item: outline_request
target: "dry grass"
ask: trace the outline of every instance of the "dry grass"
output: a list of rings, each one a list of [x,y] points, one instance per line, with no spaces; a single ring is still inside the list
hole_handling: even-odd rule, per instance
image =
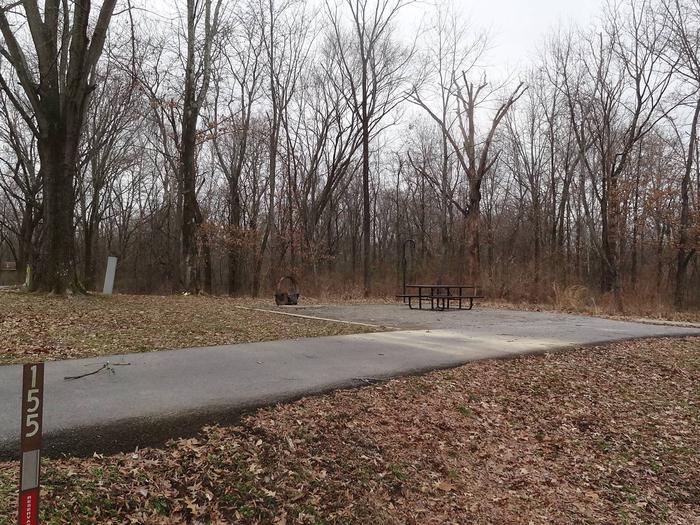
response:
[[[47,361],[51,360],[191,347],[356,333],[370,331],[367,327],[303,319],[245,310],[237,308],[249,301],[199,296],[144,296],[116,295],[112,297],[94,296],[78,296],[58,297],[4,291],[0,293],[0,365],[40,360]],[[270,304],[259,299],[256,304]]]
[[[564,289],[554,288],[551,299],[545,302],[515,302],[502,299],[488,299],[479,303],[485,307],[535,311],[548,311],[587,315],[624,320],[667,322],[685,324],[700,324],[700,310],[693,310],[679,311],[662,301],[655,302],[641,300],[635,297],[627,297],[624,301],[624,311],[620,312],[615,308],[613,299],[608,296],[597,296],[582,286],[571,286]]]
[[[541,311],[554,311],[623,319],[643,319],[687,323],[700,323],[700,309],[694,308],[679,312],[669,301],[668,292],[663,295],[657,293],[654,286],[640,286],[637,293],[627,292],[623,298],[624,312],[617,312],[613,297],[582,285],[540,285],[537,289],[537,293],[532,293],[532,282],[524,281],[511,288],[504,289],[502,294],[495,290],[485,289],[487,300],[477,301],[479,305],[489,307]],[[304,304],[322,303],[326,304],[341,303],[352,304],[375,303],[395,303],[395,295],[400,287],[394,278],[378,279],[373,289],[373,297],[364,298],[362,286],[347,283],[341,284],[330,281],[314,288],[314,298],[304,297]],[[436,280],[434,272],[416,280],[425,282],[432,282]],[[443,278],[443,282],[451,279]],[[456,278],[452,281],[462,281]]]
[[[52,360],[168,349],[354,333],[371,331],[368,327],[303,319],[241,309],[242,305],[273,309],[270,299],[236,299],[200,296],[135,296],[131,295],[55,297],[0,290],[0,365],[40,360]],[[584,288],[574,287],[556,292],[553,304],[539,304],[496,302],[480,302],[480,306],[529,310],[554,310],[595,315],[612,315],[610,311],[590,301]],[[679,313],[656,308],[642,309],[637,308],[618,318],[645,318],[700,323],[700,312]],[[364,299],[349,292],[342,298],[327,295],[316,298],[303,297],[303,304],[395,302],[393,297]]]
[[[477,302],[478,306],[489,308],[525,311],[552,312],[567,313],[581,315],[587,315],[612,319],[631,321],[675,324],[692,326],[700,324],[700,312],[689,311],[681,312],[663,309],[638,308],[628,309],[623,313],[618,313],[612,308],[589,306],[562,308],[558,308],[550,303],[526,303],[492,300],[486,300],[481,302]]]
[[[106,457],[45,462],[43,523],[238,523],[313,524],[602,523],[695,524],[700,522],[700,356],[700,338],[635,342],[504,361],[483,362],[354,391],[343,391],[257,412],[234,428],[206,428],[200,438],[174,441],[168,447]],[[8,524],[14,515],[17,462],[0,464],[0,514]]]

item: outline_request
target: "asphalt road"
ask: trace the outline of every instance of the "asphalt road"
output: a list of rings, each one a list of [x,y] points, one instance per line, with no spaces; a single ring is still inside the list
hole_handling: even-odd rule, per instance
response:
[[[191,434],[207,423],[232,423],[246,410],[339,388],[360,386],[387,378],[456,366],[479,359],[506,358],[515,355],[644,337],[700,335],[700,329],[624,322],[559,314],[478,309],[470,312],[413,312],[399,305],[298,308],[293,313],[397,327],[403,330],[383,333],[210,347],[47,363],[45,373],[44,421],[45,449],[50,455],[121,451],[159,443],[170,438]],[[5,366],[0,368],[0,458],[17,457],[20,410],[21,366]],[[63,378],[85,374],[99,369],[107,362],[126,365],[70,382]]]

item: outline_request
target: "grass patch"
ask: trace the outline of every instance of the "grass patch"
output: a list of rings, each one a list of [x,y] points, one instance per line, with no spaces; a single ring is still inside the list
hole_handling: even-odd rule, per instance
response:
[[[118,295],[107,297],[97,295],[57,297],[16,292],[0,292],[0,365],[53,360],[193,347],[369,332],[368,327],[298,318],[236,308],[244,304],[242,300],[226,298],[198,296],[144,296]]]

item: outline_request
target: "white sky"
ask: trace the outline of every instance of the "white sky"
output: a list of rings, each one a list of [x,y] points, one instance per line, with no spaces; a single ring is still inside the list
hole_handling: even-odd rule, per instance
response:
[[[538,50],[547,34],[556,27],[576,25],[586,27],[598,18],[607,0],[417,0],[416,4],[410,7],[404,17],[414,20],[406,20],[405,30],[410,30],[417,27],[425,14],[434,12],[431,5],[451,2],[465,17],[475,29],[488,31],[490,48],[485,65],[504,72],[515,73],[535,60]],[[175,5],[185,6],[183,0],[137,0],[134,4],[144,4],[150,9],[168,16],[175,15]],[[308,2],[316,2],[324,0],[304,0]]]
[[[576,25],[585,27],[599,17],[605,0],[469,0],[454,0],[470,13],[476,25],[489,30],[492,50],[490,54],[489,65],[505,68],[510,71],[514,71],[533,60],[546,35],[560,24],[566,26]]]
[[[483,65],[505,73],[516,73],[534,61],[547,35],[559,26],[568,27],[575,26],[586,27],[598,19],[607,0],[422,0],[416,5],[412,6],[410,16],[414,24],[420,24],[421,15],[430,11],[433,3],[451,2],[474,29],[488,32],[490,48]]]

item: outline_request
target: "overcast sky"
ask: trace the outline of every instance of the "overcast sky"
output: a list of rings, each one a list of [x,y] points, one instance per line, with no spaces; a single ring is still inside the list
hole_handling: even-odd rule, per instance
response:
[[[546,34],[560,23],[566,25],[576,24],[585,27],[598,17],[605,0],[488,0],[484,1],[466,0],[455,0],[468,8],[478,25],[490,29],[493,61],[503,66],[508,66],[511,70],[532,59]]]
[[[452,2],[470,23],[472,27],[489,31],[491,50],[488,55],[488,65],[505,72],[516,72],[533,60],[546,35],[559,24],[586,26],[598,18],[606,0],[420,0],[403,15],[413,19],[404,26],[406,30],[419,25],[423,16],[432,10],[432,3]],[[174,5],[185,3],[181,0],[140,0],[150,9],[170,16],[174,15]],[[324,0],[305,0],[311,2],[319,2]]]
[[[595,21],[599,16],[606,0],[451,0],[475,27],[489,31],[491,50],[488,55],[488,65],[503,71],[516,72],[534,59],[546,35],[560,24],[567,26],[576,25],[585,27]]]

